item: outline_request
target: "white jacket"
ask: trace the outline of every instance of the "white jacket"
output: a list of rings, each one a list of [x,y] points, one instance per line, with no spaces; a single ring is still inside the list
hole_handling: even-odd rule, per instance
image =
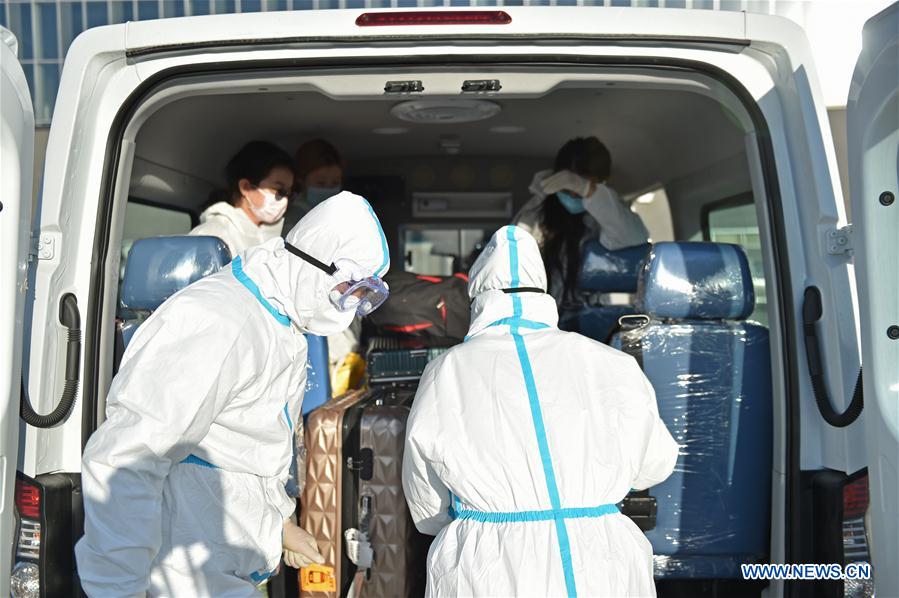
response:
[[[614,250],[646,243],[648,238],[648,232],[640,217],[625,204],[615,190],[603,184],[598,184],[598,192],[584,199],[585,215],[585,223],[591,235],[598,235],[599,242],[608,250]],[[532,196],[513,219],[513,223],[529,232],[541,246],[543,238],[541,228],[542,206],[547,196],[542,189],[542,181],[553,174],[550,169],[536,173],[529,188]]]
[[[270,224],[257,225],[252,222],[247,214],[242,208],[236,207],[227,202],[218,202],[204,210],[200,217],[200,224],[190,231],[189,235],[197,235],[214,236],[223,240],[231,252],[231,256],[236,256],[248,248],[281,236],[283,228],[283,220]]]
[[[257,585],[278,566],[283,525],[296,506],[284,490],[292,457],[293,425],[299,420],[305,390],[307,345],[302,332],[349,319],[338,314],[327,298],[334,279],[284,249],[284,241],[278,238],[247,250],[221,271],[195,283],[170,298],[141,325],[128,346],[107,398],[107,419],[92,436],[84,452],[82,473],[86,533],[76,546],[78,569],[85,592],[92,597],[144,595],[183,596],[253,596]],[[383,275],[389,265],[384,234],[367,201],[345,192],[317,206],[293,229],[286,240],[329,265],[339,257],[348,258]]]
[[[519,227],[505,227],[496,233],[472,268],[469,291],[474,300],[469,338],[431,363],[423,375],[407,425],[403,473],[404,491],[418,530],[437,536],[428,555],[428,596],[654,596],[651,545],[637,526],[614,507],[632,488],[643,489],[664,480],[673,470],[679,449],[658,415],[653,389],[632,357],[579,335],[557,330],[557,307],[550,296],[533,292],[505,293],[502,289],[528,287],[546,289],[546,276],[535,240]]]

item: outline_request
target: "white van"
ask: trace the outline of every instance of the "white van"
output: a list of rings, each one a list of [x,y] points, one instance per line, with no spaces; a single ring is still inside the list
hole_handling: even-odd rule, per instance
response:
[[[14,38],[2,29],[2,194],[0,198],[0,496],[0,569],[0,594],[8,594],[11,578],[22,596],[79,594],[72,550],[81,526],[79,475],[82,448],[101,421],[114,367],[114,344],[122,252],[135,238],[185,233],[191,228],[229,156],[249,139],[266,138],[292,150],[306,138],[323,137],[340,147],[387,228],[396,269],[408,254],[444,253],[461,260],[473,244],[506,222],[528,198],[527,184],[568,138],[598,134],[613,152],[613,184],[644,216],[654,240],[739,242],[750,259],[758,302],[754,316],[770,333],[772,435],[762,454],[771,453],[768,563],[871,561],[878,596],[899,596],[899,219],[897,163],[899,144],[899,5],[869,20],[848,106],[852,224],[847,223],[827,118],[814,66],[803,30],[781,18],[742,13],[642,8],[517,8],[292,12],[180,18],[89,29],[73,43],[66,59],[47,148],[43,185],[36,207],[32,205],[33,113]],[[692,586],[692,595],[825,595],[834,585],[777,580],[727,593],[712,578]],[[868,518],[844,516],[844,497],[866,499]],[[864,408],[851,398],[864,362]],[[423,255],[415,269],[441,268],[444,261]]]

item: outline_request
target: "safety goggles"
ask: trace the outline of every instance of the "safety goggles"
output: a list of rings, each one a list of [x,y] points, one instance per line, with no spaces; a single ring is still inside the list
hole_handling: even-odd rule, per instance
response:
[[[357,315],[364,316],[369,315],[384,303],[389,296],[389,288],[386,282],[350,259],[339,259],[329,265],[325,264],[294,246],[285,242],[285,248],[291,253],[323,271],[332,278],[334,285],[329,292],[329,299],[334,307],[341,312],[355,311]]]

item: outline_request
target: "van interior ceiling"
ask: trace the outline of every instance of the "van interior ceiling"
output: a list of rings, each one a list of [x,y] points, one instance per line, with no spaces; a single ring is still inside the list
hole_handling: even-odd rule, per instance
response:
[[[561,76],[558,69],[551,73],[465,73],[409,74],[409,79],[425,80],[424,94],[390,94],[383,91],[385,83],[404,74],[371,75],[370,96],[335,84],[295,84],[261,83],[214,92],[212,85],[201,94],[182,98],[161,107],[139,128],[130,192],[131,197],[198,212],[215,186],[221,185],[224,165],[242,144],[253,139],[268,139],[292,152],[304,140],[319,136],[332,142],[345,157],[348,176],[398,176],[404,180],[406,194],[422,191],[511,191],[516,210],[529,198],[528,186],[535,171],[551,167],[556,150],[572,137],[597,135],[611,151],[613,163],[611,183],[625,199],[664,186],[669,196],[677,239],[692,238],[700,231],[699,209],[685,204],[706,202],[708,192],[724,197],[750,191],[744,136],[747,127],[718,96],[726,95],[712,83],[692,81],[673,73],[667,83],[660,72],[596,73]],[[458,91],[464,80],[497,79],[503,87],[499,94],[465,94]],[[409,109],[405,120],[394,114],[397,104],[418,100],[438,104]],[[500,109],[493,115],[470,123],[485,101]],[[430,94],[427,90],[440,87],[435,80],[455,94]],[[392,197],[370,197],[376,203],[409,199]],[[693,179],[703,177],[701,186]]]

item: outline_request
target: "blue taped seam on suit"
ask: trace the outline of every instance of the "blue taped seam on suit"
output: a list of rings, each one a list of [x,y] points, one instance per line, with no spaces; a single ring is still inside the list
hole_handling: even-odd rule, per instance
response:
[[[288,404],[286,403],[284,407],[284,412],[288,426],[291,432],[293,432],[293,425],[289,412]]]
[[[195,455],[191,454],[181,461],[182,464],[193,464],[212,469],[219,469],[219,467]]]
[[[513,304],[513,321],[510,326],[524,377],[539,449],[554,517],[567,592],[570,597],[577,597],[570,544],[564,518],[560,517],[561,505],[546,434],[541,408],[531,365],[523,337],[519,332],[518,321],[523,314],[521,298],[515,293],[511,297]],[[510,246],[510,264],[512,288],[517,288],[520,280],[517,241],[515,237],[515,227],[509,227],[507,234]]]
[[[383,255],[383,260],[381,265],[375,273],[378,277],[382,275],[389,265],[389,252],[386,237],[374,211],[369,202],[364,198],[362,198],[375,223],[380,236]]]
[[[450,512],[455,520],[471,520],[483,523],[506,523],[551,521],[562,519],[596,518],[620,512],[616,504],[605,504],[597,507],[565,508],[557,510],[524,511],[512,512],[489,512],[453,507]]]
[[[257,585],[269,579],[273,574],[273,572],[264,572],[266,573],[252,572],[249,577],[252,583],[257,584]]]
[[[242,261],[240,256],[236,256],[231,263],[232,272],[236,279],[253,294],[260,303],[275,319],[279,323],[284,326],[290,326],[291,322],[288,316],[281,313],[263,297],[257,285],[246,274],[242,269]]]
[[[523,328],[537,330],[549,328],[549,325],[541,322],[521,318],[507,317],[488,324],[485,328],[500,326],[517,324],[519,328]],[[471,339],[474,335],[469,335],[462,339],[466,342]]]

